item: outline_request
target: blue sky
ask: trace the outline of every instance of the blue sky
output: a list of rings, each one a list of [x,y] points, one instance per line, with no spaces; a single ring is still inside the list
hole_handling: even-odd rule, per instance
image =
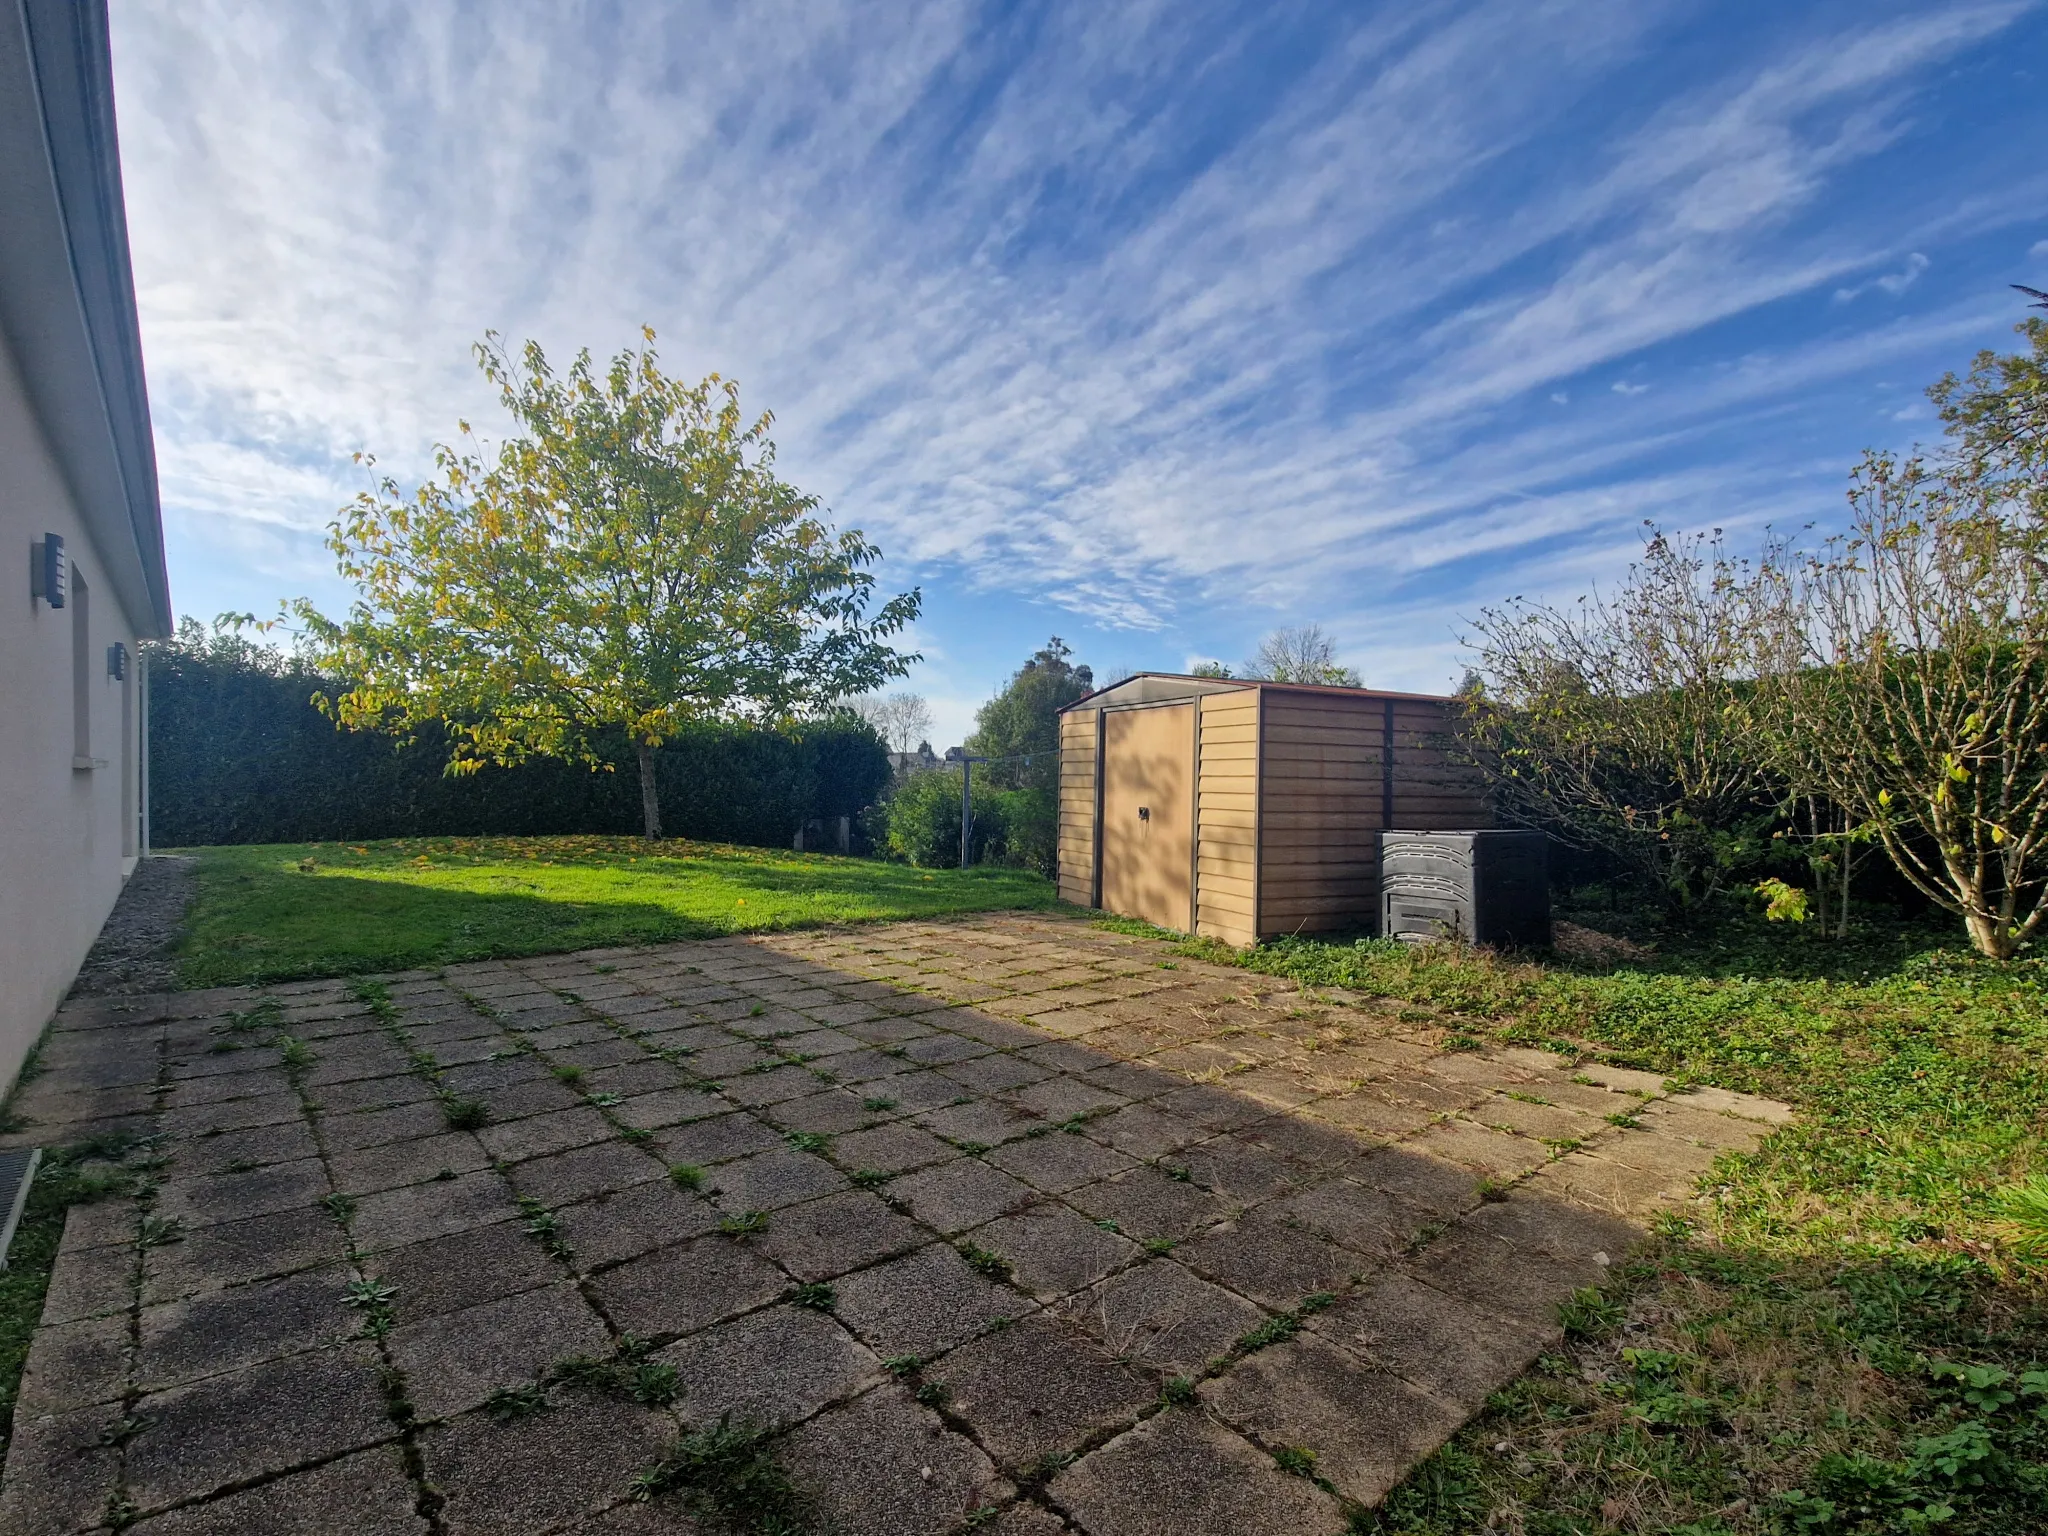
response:
[[[1455,4],[685,5],[167,3],[112,0],[122,147],[176,603],[199,617],[303,594],[342,607],[321,529],[363,481],[358,448],[403,478],[465,417],[488,430],[501,420],[467,353],[485,329],[609,354],[651,323],[671,372],[737,377],[747,405],[774,409],[783,472],[885,548],[884,582],[926,592],[914,677],[953,742],[982,698],[1051,632],[1103,671],[1243,657],[1276,624],[1321,621],[1370,685],[1440,690],[1458,679],[1460,618],[1513,595],[1569,597],[1626,566],[1645,521],[1733,534],[1835,520],[1857,451],[1933,435],[1924,384],[2008,335],[2022,311],[2009,282],[2048,286],[2048,9],[2041,4],[1736,6],[1627,0]]]

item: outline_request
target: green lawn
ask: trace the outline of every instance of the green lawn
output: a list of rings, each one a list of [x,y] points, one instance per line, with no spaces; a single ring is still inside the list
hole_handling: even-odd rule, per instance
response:
[[[1365,1530],[1414,1536],[1490,1531],[1556,1536],[1659,1532],[1675,1536],[1880,1536],[1919,1531],[1975,1536],[2048,1530],[2048,1278],[2015,1258],[1998,1192],[2048,1169],[2048,959],[1993,966],[1968,955],[1948,929],[1873,923],[1845,944],[1735,914],[1663,932],[1604,914],[1578,916],[1652,946],[1616,964],[1504,958],[1443,946],[1285,941],[1238,953],[1204,941],[1182,942],[1184,952],[1402,1004],[1403,1017],[1447,1027],[1452,1043],[1524,1042],[1794,1102],[1801,1117],[1752,1156],[1724,1159],[1703,1203],[1669,1220],[1605,1291],[1569,1311],[1570,1338],[1393,1493]]]
[[[679,841],[651,844],[629,837],[396,839],[362,844],[258,845],[179,850],[198,860],[198,892],[180,954],[180,980],[193,987],[410,968],[458,961],[832,923],[923,917],[983,910],[1050,907],[1056,901],[1051,883],[1032,873],[1004,868],[929,871],[879,861]]]

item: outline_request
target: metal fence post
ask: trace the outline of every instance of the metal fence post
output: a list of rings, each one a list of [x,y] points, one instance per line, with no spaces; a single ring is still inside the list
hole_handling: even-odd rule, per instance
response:
[[[967,869],[970,865],[972,811],[971,806],[971,757],[962,756],[963,778],[962,821],[960,844],[960,868]]]

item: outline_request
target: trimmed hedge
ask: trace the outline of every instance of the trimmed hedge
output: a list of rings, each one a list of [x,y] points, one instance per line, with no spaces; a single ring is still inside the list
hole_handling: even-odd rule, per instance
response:
[[[641,828],[637,778],[623,737],[607,753],[618,772],[544,760],[457,777],[446,775],[446,743],[432,731],[405,745],[379,734],[342,731],[309,702],[314,690],[333,685],[264,648],[190,626],[175,643],[151,648],[150,750],[152,841],[162,847],[454,835],[636,834]],[[656,757],[664,827],[673,836],[786,848],[805,820],[860,815],[881,798],[891,776],[885,745],[868,725],[845,714],[780,729],[705,723],[668,743]]]

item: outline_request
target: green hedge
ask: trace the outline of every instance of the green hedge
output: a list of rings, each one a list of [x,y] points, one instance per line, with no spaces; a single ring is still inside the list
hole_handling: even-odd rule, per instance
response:
[[[153,843],[162,847],[448,835],[633,834],[641,829],[637,779],[622,738],[609,753],[619,772],[544,760],[455,778],[444,773],[447,746],[432,732],[405,746],[381,735],[340,730],[309,701],[324,680],[261,647],[188,624],[176,643],[151,648],[150,793]],[[856,817],[880,799],[890,777],[885,745],[866,724],[844,714],[778,729],[726,724],[703,724],[667,744],[657,756],[663,823],[671,836],[788,847],[799,825],[812,818]]]

